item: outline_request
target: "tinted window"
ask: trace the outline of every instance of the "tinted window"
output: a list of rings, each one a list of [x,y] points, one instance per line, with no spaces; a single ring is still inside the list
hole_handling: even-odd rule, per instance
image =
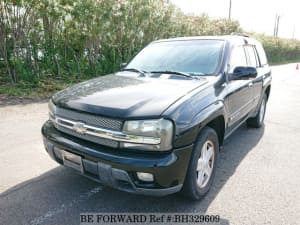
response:
[[[248,65],[252,67],[256,67],[255,68],[259,66],[258,60],[255,49],[254,50],[253,46],[249,46],[249,45],[244,48],[246,49],[248,56]]]
[[[136,68],[141,70],[150,71],[174,71],[197,74],[201,75],[206,74],[212,74],[216,73],[221,61],[224,43],[224,41],[218,40],[188,40],[184,41],[174,41],[160,42],[154,43],[149,45],[145,48],[133,58],[131,62],[125,68]]]
[[[229,72],[232,73],[235,68],[239,66],[247,66],[247,62],[244,47],[242,46],[237,46],[239,47],[234,47],[231,53],[229,67]]]

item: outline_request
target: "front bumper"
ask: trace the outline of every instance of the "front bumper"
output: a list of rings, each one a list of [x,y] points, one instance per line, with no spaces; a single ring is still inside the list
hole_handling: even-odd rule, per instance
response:
[[[47,121],[42,127],[42,131],[45,147],[49,155],[60,164],[64,164],[64,153],[67,152],[77,155],[80,159],[80,172],[81,174],[105,185],[124,191],[140,194],[158,196],[162,196],[174,193],[181,190],[185,177],[189,162],[192,149],[192,145],[182,148],[173,150],[166,153],[160,153],[133,151],[122,149],[115,149],[92,143],[66,134],[59,131],[53,126],[51,122]],[[152,173],[154,177],[154,182],[142,182],[136,177],[136,172]]]

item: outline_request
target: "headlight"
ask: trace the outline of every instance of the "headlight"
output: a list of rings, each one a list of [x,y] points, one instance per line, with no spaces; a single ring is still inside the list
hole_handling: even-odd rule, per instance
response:
[[[160,151],[169,150],[172,148],[173,126],[172,122],[168,120],[164,119],[160,119],[156,120],[147,120],[127,121],[124,123],[123,133],[131,135],[141,136],[149,140],[153,139],[154,140],[160,140],[160,143],[152,144],[127,143],[125,142],[121,143],[121,146],[125,148],[129,148],[147,150],[156,150]]]
[[[55,123],[56,106],[54,104],[51,99],[48,104],[49,112],[49,119],[53,122]]]

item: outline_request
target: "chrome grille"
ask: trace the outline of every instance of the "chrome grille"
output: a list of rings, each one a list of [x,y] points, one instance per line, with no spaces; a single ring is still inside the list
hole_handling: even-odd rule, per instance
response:
[[[113,148],[117,148],[118,146],[118,142],[113,140],[106,139],[98,137],[95,137],[90,135],[80,134],[72,130],[59,126],[57,126],[57,129],[64,133],[68,134],[72,136],[74,136],[81,139],[93,142],[101,145],[108,146]]]
[[[112,119],[100,116],[93,115],[85,113],[82,113],[71,110],[61,108],[57,107],[56,109],[55,116],[57,116],[74,121],[81,122],[85,123],[86,124],[95,126],[100,128],[104,128],[117,131],[121,131],[122,129],[123,122],[119,120]],[[60,126],[56,126],[58,130],[65,133],[78,138],[89,141],[106,146],[117,148],[119,145],[118,141],[111,140],[99,137],[91,136],[93,135],[82,134],[78,133],[73,130]]]
[[[85,113],[81,113],[71,110],[60,108],[57,107],[56,111],[56,115],[70,120],[83,122],[87,124],[97,126],[95,127],[105,128],[113,130],[120,131],[122,130],[122,125],[123,125],[122,121],[108,118],[100,116],[93,115]]]

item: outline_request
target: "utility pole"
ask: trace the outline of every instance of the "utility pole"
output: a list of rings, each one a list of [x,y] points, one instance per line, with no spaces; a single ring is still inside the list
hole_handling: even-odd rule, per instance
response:
[[[279,23],[281,18],[282,17],[278,15],[277,20],[277,26],[276,33],[276,37],[278,37]]]
[[[231,20],[231,12],[232,4],[232,0],[229,0],[229,12],[228,19]]]
[[[276,13],[275,18],[275,22],[274,27],[273,36],[276,37],[277,23],[277,19],[278,15]]]
[[[282,16],[277,14],[276,13],[275,18],[274,33],[274,37],[278,37],[279,23]]]
[[[293,27],[293,33],[292,38],[295,39],[295,24]]]

